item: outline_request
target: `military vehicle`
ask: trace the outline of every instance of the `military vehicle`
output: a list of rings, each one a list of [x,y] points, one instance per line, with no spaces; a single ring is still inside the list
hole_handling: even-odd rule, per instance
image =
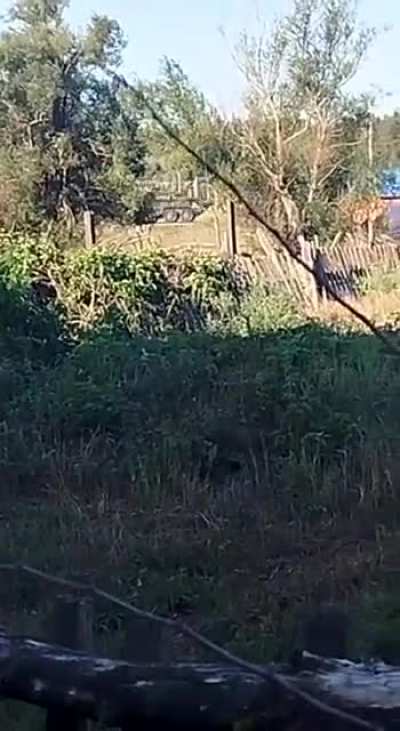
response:
[[[211,195],[209,182],[205,177],[183,182],[180,175],[174,175],[148,179],[143,179],[142,184],[145,188],[149,198],[147,218],[148,223],[163,223],[168,224],[191,223],[211,205]]]
[[[154,222],[171,224],[182,223],[191,223],[202,213],[207,209],[208,205],[201,201],[190,199],[181,199],[173,196],[166,198],[154,197],[150,216]]]

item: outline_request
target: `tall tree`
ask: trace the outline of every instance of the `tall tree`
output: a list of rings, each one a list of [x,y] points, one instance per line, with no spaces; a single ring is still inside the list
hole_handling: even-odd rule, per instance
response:
[[[334,213],[332,202],[352,186],[354,169],[365,161],[366,131],[370,114],[368,98],[352,98],[347,91],[347,85],[357,72],[373,37],[372,30],[359,28],[352,0],[293,0],[292,9],[275,26],[270,34],[257,37],[243,34],[237,52],[237,61],[247,80],[246,117],[238,135],[238,143],[242,150],[242,167],[267,205],[268,212],[286,233],[294,235],[302,229],[307,234],[328,232]]]
[[[124,47],[124,38],[118,23],[105,16],[94,15],[84,34],[75,34],[63,19],[67,0],[16,0],[10,12],[8,28],[0,36],[0,171],[4,174],[0,178],[0,223],[10,223],[1,204],[10,194],[11,180],[15,201],[13,217],[23,190],[30,200],[25,203],[23,222],[42,216],[72,220],[80,210],[90,207],[104,216],[133,214],[135,210],[135,181],[143,169],[144,150],[139,139],[137,114],[114,85],[113,74],[119,65]],[[26,167],[21,167],[21,159],[28,161]]]

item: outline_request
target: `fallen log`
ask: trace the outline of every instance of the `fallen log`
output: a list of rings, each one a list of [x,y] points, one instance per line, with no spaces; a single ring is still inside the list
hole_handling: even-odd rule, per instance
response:
[[[231,666],[193,664],[163,665],[137,665],[112,659],[95,657],[59,646],[48,644],[28,638],[2,635],[0,639],[0,696],[23,701],[48,709],[63,708],[78,716],[99,721],[108,727],[181,729],[211,728],[230,724],[242,718],[259,714],[273,701],[271,688],[265,679]]]
[[[294,679],[296,687],[300,688],[323,700],[329,706],[338,708],[365,720],[379,728],[390,730],[400,729],[400,666],[390,666],[380,661],[372,661],[368,663],[357,663],[344,659],[327,659],[304,652],[300,660],[298,671]]]
[[[295,695],[279,689],[267,679],[232,665],[190,664],[162,665],[150,664],[140,665],[94,656],[27,638],[1,634],[0,639],[0,697],[24,701],[48,709],[64,709],[71,714],[101,722],[108,727],[151,729],[212,729],[231,726],[241,720],[262,717],[269,728],[291,728],[296,721],[296,728],[320,728],[327,725],[331,729],[344,729],[352,725],[331,717],[328,724],[315,719],[315,709],[305,707]],[[327,660],[304,652],[296,668],[279,669],[295,688],[305,690],[319,700],[386,729],[400,729],[400,669],[382,664],[358,664],[343,660]]]

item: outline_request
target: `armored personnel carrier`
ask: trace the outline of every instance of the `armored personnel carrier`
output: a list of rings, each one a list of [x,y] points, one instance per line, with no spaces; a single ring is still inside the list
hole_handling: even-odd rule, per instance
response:
[[[191,223],[202,213],[207,209],[208,205],[201,201],[190,199],[181,199],[177,197],[161,198],[163,197],[155,197],[150,215],[154,222],[174,224],[179,223]]]
[[[211,205],[211,194],[208,180],[204,178],[196,178],[191,181],[182,181],[180,174],[143,180],[149,199],[147,219],[149,223],[164,223],[168,224],[191,223]]]

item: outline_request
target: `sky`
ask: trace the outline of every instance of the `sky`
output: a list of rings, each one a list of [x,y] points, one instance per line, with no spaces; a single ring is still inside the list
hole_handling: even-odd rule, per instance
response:
[[[210,100],[228,114],[238,109],[243,88],[243,81],[232,59],[232,50],[239,35],[244,29],[257,32],[262,17],[268,23],[287,9],[290,0],[71,0],[67,18],[74,27],[82,28],[93,13],[106,14],[120,22],[128,41],[123,71],[131,81],[136,76],[151,80],[158,74],[160,58],[165,55],[178,61],[195,84],[199,86]],[[374,91],[379,93],[378,111],[387,112],[400,107],[399,49],[400,43],[400,0],[359,0],[359,16],[365,24],[375,26],[381,33],[362,69],[353,83],[353,91]],[[9,0],[0,0],[0,16],[5,13],[10,4]]]

